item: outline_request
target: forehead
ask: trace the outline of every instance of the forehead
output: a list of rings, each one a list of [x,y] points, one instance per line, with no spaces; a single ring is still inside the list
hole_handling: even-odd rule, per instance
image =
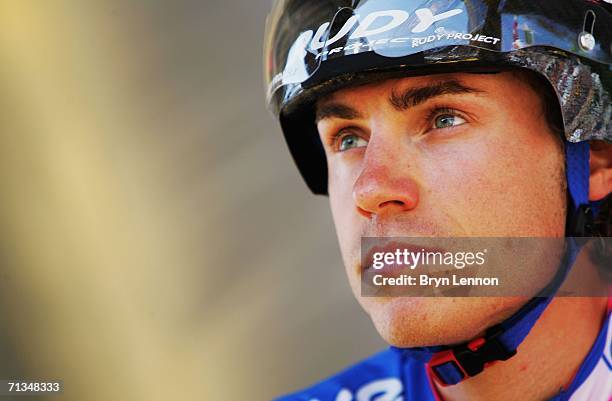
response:
[[[395,92],[413,88],[426,88],[450,82],[457,83],[462,86],[474,89],[473,93],[488,96],[508,96],[509,93],[518,97],[526,96],[526,92],[532,92],[530,87],[523,82],[520,72],[500,72],[498,73],[450,73],[421,76],[390,79],[343,88],[320,98],[317,102],[317,108],[330,103],[360,104],[365,100],[381,97],[387,98]]]

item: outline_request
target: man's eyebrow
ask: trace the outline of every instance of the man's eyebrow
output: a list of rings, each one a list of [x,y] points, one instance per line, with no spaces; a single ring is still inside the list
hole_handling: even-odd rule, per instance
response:
[[[317,106],[316,111],[315,123],[327,118],[337,118],[350,120],[362,118],[362,114],[356,110],[350,107],[343,104],[337,103],[330,103]]]
[[[483,91],[465,85],[456,80],[446,80],[437,83],[415,88],[409,88],[398,93],[394,90],[390,96],[389,101],[393,107],[399,111],[405,110],[423,103],[433,98],[445,95],[454,94],[482,93]]]

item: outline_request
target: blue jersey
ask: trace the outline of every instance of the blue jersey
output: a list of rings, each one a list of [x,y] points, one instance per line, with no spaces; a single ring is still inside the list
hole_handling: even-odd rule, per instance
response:
[[[340,373],[305,390],[277,399],[277,401],[438,401],[437,396],[426,366],[429,357],[416,350],[402,349],[391,347],[347,369]],[[550,401],[612,401],[612,331],[610,313],[595,342],[569,387],[556,396]]]

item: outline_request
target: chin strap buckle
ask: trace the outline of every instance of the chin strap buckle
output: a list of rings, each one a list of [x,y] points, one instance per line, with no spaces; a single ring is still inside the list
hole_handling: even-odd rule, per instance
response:
[[[516,350],[508,350],[498,338],[505,332],[500,326],[495,326],[488,330],[485,336],[469,342],[452,347],[448,350],[440,352],[434,355],[427,365],[432,377],[444,386],[453,385],[478,374],[484,370],[484,368],[498,361],[504,361],[510,358],[516,354]]]

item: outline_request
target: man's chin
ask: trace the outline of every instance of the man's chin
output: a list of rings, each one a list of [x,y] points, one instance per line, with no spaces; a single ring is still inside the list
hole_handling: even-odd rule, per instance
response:
[[[465,342],[482,335],[487,328],[504,320],[521,307],[525,300],[517,298],[423,298],[398,297],[396,298],[362,298],[361,303],[370,316],[377,330],[386,342],[396,347],[405,348],[453,344]]]

